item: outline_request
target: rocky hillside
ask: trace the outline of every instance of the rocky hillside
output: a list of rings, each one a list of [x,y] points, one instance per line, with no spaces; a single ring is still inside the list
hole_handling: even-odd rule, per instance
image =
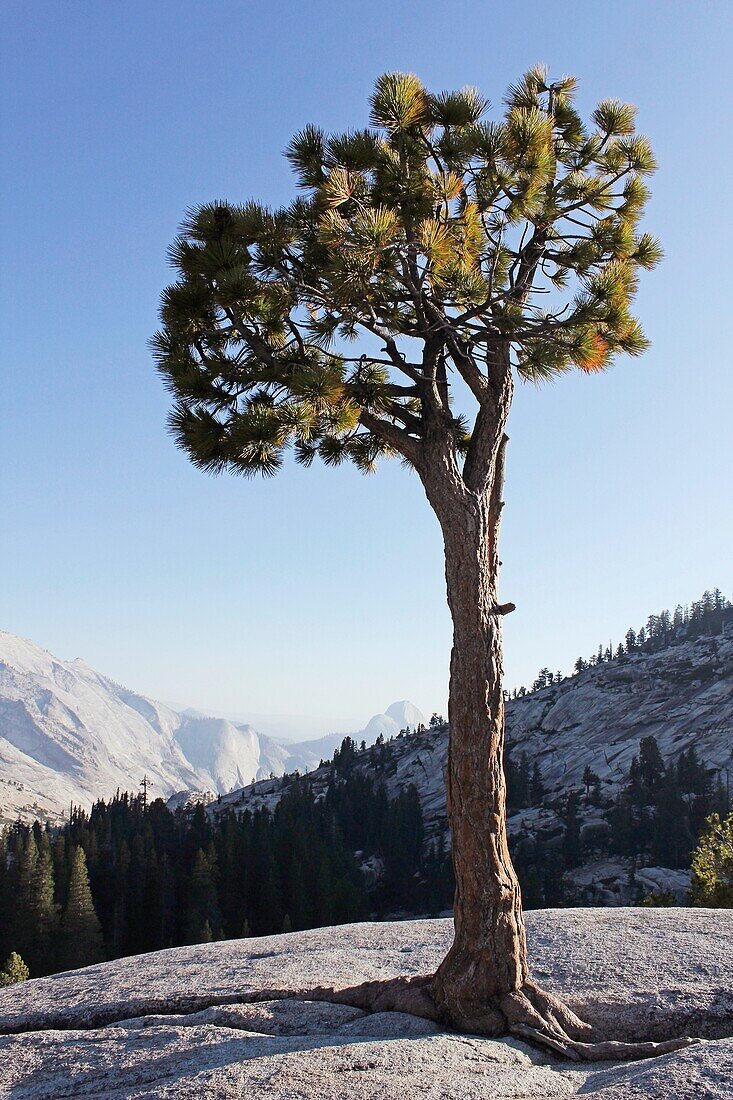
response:
[[[59,820],[72,803],[88,808],[95,799],[112,797],[117,789],[135,791],[145,774],[151,797],[183,792],[178,801],[229,792],[257,778],[316,767],[322,758],[330,757],[345,734],[333,734],[317,741],[283,745],[246,724],[188,711],[180,712],[121,686],[80,660],[64,661],[29,641],[0,630],[0,823],[21,817]],[[415,727],[423,721],[422,713],[405,700],[377,715],[355,736],[371,745],[378,736],[391,736],[405,726]]]
[[[507,703],[507,741],[514,758],[525,752],[540,764],[548,796],[581,786],[584,769],[589,766],[610,790],[624,779],[644,737],[654,735],[664,758],[673,758],[692,744],[710,768],[733,771],[733,628],[724,633],[686,641],[653,653],[638,653],[598,665]],[[445,769],[447,758],[448,729],[444,725],[396,738],[390,745],[384,777],[390,795],[411,783],[417,788],[429,832],[441,828],[445,820]],[[273,806],[279,798],[282,783],[264,780],[222,799],[222,806]],[[370,770],[379,758],[378,746],[358,755],[357,767]],[[327,785],[332,770],[327,766],[315,770],[309,775],[315,787]]]
[[[33,816],[57,820],[72,803],[89,806],[97,797],[110,798],[117,789],[134,790],[146,774],[151,796],[166,795],[180,789],[227,791],[256,777],[286,771],[287,751],[249,726],[174,711],[170,707],[125,688],[78,659],[64,662],[30,641],[0,631],[0,821]]]
[[[554,790],[580,784],[585,767],[590,766],[605,783],[616,784],[627,771],[643,737],[654,735],[665,758],[673,757],[692,743],[710,767],[723,768],[733,765],[733,629],[719,636],[703,636],[650,654],[637,653],[602,664],[510,702],[507,711],[507,737],[513,746],[539,760],[546,783]]]
[[[514,811],[509,818],[510,834],[539,833],[556,846],[565,827],[561,814],[569,791],[583,791],[586,768],[598,777],[601,802],[608,806],[626,780],[643,738],[655,737],[663,760],[676,761],[682,751],[694,746],[702,762],[726,784],[733,767],[733,628],[722,633],[678,641],[653,653],[638,652],[597,665],[507,702],[507,741],[513,762],[525,755],[540,766],[544,788],[541,804]],[[417,789],[422,809],[427,841],[446,838],[445,777],[448,740],[448,726],[438,725],[357,753],[352,767],[384,782],[390,798],[411,784]],[[689,882],[688,872],[667,867],[636,865],[636,881],[629,886],[629,861],[598,853],[598,859],[587,853],[571,875],[574,900],[602,904],[631,903],[638,895],[666,889],[683,901]],[[285,789],[281,779],[259,782],[224,798],[210,811],[274,808]],[[579,830],[608,829],[598,804],[579,803]],[[334,774],[329,764],[313,771],[307,776],[316,794],[325,794]]]
[[[733,1027],[733,923],[727,910],[585,910],[529,912],[527,920],[531,965],[538,982],[561,995],[606,1037],[653,1040],[692,1033],[707,1040],[658,1059],[635,1063],[569,1063],[541,1053],[517,1040],[493,1040],[449,1033],[431,1021],[392,1011],[368,1014],[349,1005],[308,999],[308,990],[316,986],[346,987],[365,981],[432,972],[451,942],[452,921],[434,920],[358,924],[165,950],[36,980],[0,990],[0,1094],[20,1100],[55,1100],[59,1097],[214,1098],[250,1096],[303,1100],[324,1096],[336,1100],[388,1100],[405,1095],[476,1100],[490,1096],[531,1100],[574,1097],[622,1100],[722,1100],[729,1097],[733,1063]]]

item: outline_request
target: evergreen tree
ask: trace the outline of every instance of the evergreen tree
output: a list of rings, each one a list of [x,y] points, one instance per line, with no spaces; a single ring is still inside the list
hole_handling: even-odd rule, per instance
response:
[[[252,892],[250,898],[249,917],[254,936],[281,929],[284,915],[282,908],[280,885],[273,848],[273,841],[270,814],[263,808],[254,814],[252,833],[251,878]]]
[[[692,859],[692,874],[691,901],[693,905],[717,908],[733,908],[733,813],[729,814],[723,821],[717,813],[710,815]]]
[[[344,774],[348,772],[355,764],[357,757],[357,747],[355,742],[352,738],[347,736],[343,740],[339,749],[334,750],[333,765],[337,772]]]
[[[5,826],[0,829],[0,958],[5,958],[12,948],[10,920],[11,908],[11,895],[10,878],[8,866],[9,852],[8,838],[9,830]]]
[[[52,848],[55,891],[54,899],[58,912],[62,909],[65,903],[68,890],[69,864],[67,849],[67,843],[68,831],[66,830],[57,834],[53,841]]]
[[[318,457],[331,466],[348,458],[366,472],[382,454],[398,455],[417,472],[443,532],[448,596],[454,627],[450,693],[449,810],[457,893],[456,943],[437,973],[435,993],[442,1015],[459,1025],[477,1021],[463,1003],[465,989],[476,1004],[520,987],[528,970],[520,894],[507,849],[503,775],[502,617],[514,607],[500,602],[498,541],[510,411],[515,379],[539,382],[576,368],[589,374],[605,368],[618,353],[640,354],[647,342],[630,310],[640,269],[653,268],[662,254],[654,238],[637,230],[655,160],[647,140],[635,133],[634,108],[611,99],[600,104],[587,127],[574,107],[575,80],[550,81],[544,69],[534,68],[509,90],[502,119],[491,127],[482,121],[489,104],[474,90],[433,95],[413,75],[390,73],[378,79],[371,101],[372,129],[331,136],[310,125],[293,139],[288,151],[301,194],[284,210],[216,202],[192,211],[170,252],[178,281],[162,295],[162,330],[154,339],[155,359],[176,400],[169,422],[178,442],[204,470],[275,474],[289,445],[304,466]],[[470,425],[454,403],[456,377],[475,403]],[[350,343],[363,334],[368,342],[358,356]],[[490,1011],[485,1022],[490,1031],[501,1015]]]
[[[577,792],[571,792],[567,798],[564,814],[565,822],[565,827],[562,844],[563,859],[565,868],[573,868],[581,862],[582,851],[580,825],[580,820],[578,809],[579,798]]]
[[[29,979],[29,970],[20,955],[13,951],[8,957],[2,970],[0,970],[0,987],[19,983]]]
[[[676,868],[689,867],[694,838],[690,828],[689,811],[678,786],[674,769],[670,768],[663,774],[654,793],[654,811],[649,841],[653,863]]]
[[[530,782],[530,804],[533,806],[541,806],[543,801],[545,792],[545,786],[539,762],[535,760],[533,765],[532,774]]]
[[[11,881],[12,885],[14,918],[12,922],[13,949],[26,959],[30,959],[33,954],[33,887],[38,859],[38,848],[33,831],[26,829],[20,836]]]
[[[39,845],[37,861],[35,866],[31,883],[30,912],[29,910],[31,948],[28,955],[29,966],[34,976],[46,974],[52,971],[54,963],[54,952],[57,923],[57,910],[54,900],[54,885],[53,860],[48,836],[44,834]]]
[[[586,790],[586,798],[589,798],[591,787],[595,784],[599,782],[599,776],[591,769],[590,765],[586,765],[583,774],[582,780]]]
[[[80,845],[72,850],[67,900],[61,919],[59,937],[59,968],[65,970],[77,969],[100,961],[104,958],[104,952],[101,929],[94,906],[90,889],[85,853]]]
[[[531,779],[529,758],[527,752],[522,752],[516,766],[511,773],[512,788],[507,793],[507,800],[513,809],[525,808],[530,802],[530,779]]]
[[[187,908],[185,920],[184,942],[191,944],[201,942],[210,942],[212,938],[218,938],[221,922],[216,890],[214,870],[210,856],[199,848],[196,853],[187,891]]]
[[[111,879],[112,905],[110,937],[112,956],[117,957],[125,953],[129,941],[128,918],[129,905],[128,890],[131,857],[127,837],[123,834],[120,839],[115,851],[110,870]],[[123,803],[115,809],[121,811]]]
[[[601,782],[600,777],[596,775],[593,781],[590,794],[590,803],[595,807],[601,807],[603,801],[601,787]]]
[[[665,772],[665,766],[656,739],[651,735],[640,740],[639,767],[641,779],[649,791],[653,793],[658,789]]]

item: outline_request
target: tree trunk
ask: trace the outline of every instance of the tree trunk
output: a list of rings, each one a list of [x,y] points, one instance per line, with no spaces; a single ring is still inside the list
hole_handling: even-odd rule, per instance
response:
[[[497,601],[498,541],[501,487],[500,483],[480,494],[443,494],[435,503],[444,536],[447,590],[454,631],[450,670],[447,805],[456,886],[454,906],[455,941],[436,974],[435,999],[442,1018],[460,1029],[501,1034],[508,1024],[498,1004],[504,996],[522,988],[528,975],[525,936],[519,884],[508,852],[506,828],[506,788],[503,767],[504,731],[502,613]]]
[[[367,999],[374,1009],[389,1008],[434,1016],[461,1031],[497,1036],[508,1032],[576,1060],[636,1059],[655,1056],[685,1047],[697,1040],[684,1038],[661,1042],[593,1042],[593,1028],[575,1015],[562,1001],[535,985],[529,974],[519,883],[508,852],[506,825],[506,790],[503,766],[504,730],[502,616],[514,606],[497,604],[498,541],[506,436],[502,434],[490,449],[492,478],[479,492],[471,489],[450,460],[421,471],[425,492],[440,522],[444,537],[447,591],[454,631],[450,670],[447,804],[456,886],[454,902],[454,942],[433,978],[431,1000],[425,979],[398,980],[379,992],[367,990]]]

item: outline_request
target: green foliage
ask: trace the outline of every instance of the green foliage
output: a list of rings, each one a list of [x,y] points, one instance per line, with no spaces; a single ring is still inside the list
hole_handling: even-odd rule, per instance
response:
[[[701,838],[692,858],[692,878],[691,899],[692,905],[716,908],[733,908],[733,811],[723,819],[716,812],[707,819]]]
[[[32,878],[30,891],[28,924],[31,945],[28,957],[32,974],[44,974],[51,967],[53,960],[55,936],[58,922],[58,914],[54,899],[54,870],[49,838],[44,833],[38,847],[38,856]]]
[[[13,951],[8,958],[2,970],[0,970],[0,987],[19,983],[29,979],[29,970],[20,955]]]
[[[347,459],[369,472],[380,455],[396,453],[419,470],[429,461],[426,440],[439,424],[457,463],[472,471],[482,453],[469,424],[451,427],[454,376],[460,375],[481,407],[492,405],[508,370],[537,383],[574,367],[588,373],[606,368],[618,353],[638,355],[647,343],[630,309],[639,270],[653,267],[661,257],[659,244],[638,228],[655,162],[648,140],[634,131],[634,107],[612,99],[601,102],[586,125],[574,108],[575,82],[571,77],[552,82],[543,68],[534,68],[508,90],[503,113],[488,121],[489,103],[476,89],[431,93],[414,74],[386,73],[377,80],[370,102],[370,128],[330,136],[314,125],[303,127],[286,149],[300,192],[290,205],[275,211],[256,203],[214,202],[189,211],[169,254],[178,278],[161,296],[162,329],[152,341],[157,364],[175,400],[169,423],[178,443],[202,469],[274,475],[291,445],[297,461],[309,466],[315,456],[332,465]]]
[[[74,969],[102,961],[104,956],[101,928],[95,911],[89,882],[85,852],[81,846],[72,851],[68,893],[60,924],[59,953],[59,969]]]
[[[699,758],[694,745],[680,752],[676,760],[663,761],[655,738],[642,738],[640,756],[632,758],[628,781],[619,791],[607,814],[610,827],[609,846],[611,851],[636,861],[644,860],[654,865],[683,869],[688,868],[695,842],[709,814],[718,807],[725,805],[725,791],[713,782],[713,774]]]
[[[210,942],[221,933],[221,919],[217,898],[215,864],[216,860],[213,851],[209,856],[199,848],[196,854],[187,892],[187,911],[184,934],[186,943]]]
[[[378,775],[367,777],[356,769],[355,743],[346,738],[335,763],[328,765],[326,796],[317,798],[307,781],[296,776],[284,777],[282,797],[274,811],[242,812],[242,806],[225,808],[214,816],[199,806],[192,811],[171,813],[162,801],[120,794],[109,803],[97,802],[89,815],[76,808],[51,848],[41,837],[39,865],[45,862],[44,850],[51,851],[62,919],[53,925],[50,949],[31,970],[33,976],[93,963],[103,958],[101,928],[109,959],[177,945],[272,933],[361,920],[373,912],[424,911],[428,874],[447,882],[445,854],[432,862],[424,857],[422,815],[414,788],[389,799],[385,793],[382,773],[389,763],[390,745],[359,753],[362,764],[368,760]],[[31,943],[46,936],[46,908],[36,906],[18,912],[15,870],[39,830],[20,823],[0,833],[0,953],[15,949],[11,938],[22,925]],[[362,858],[383,869],[367,882],[359,866]]]
[[[42,830],[38,824],[28,829],[17,824],[0,832],[0,959],[12,951],[17,952],[26,962],[33,977],[40,976],[53,968],[57,922],[57,908],[55,900],[55,877],[49,832]]]
[[[657,907],[675,907],[678,903],[676,897],[671,891],[660,890],[651,892],[644,897],[639,903],[640,907],[656,908]]]
[[[701,598],[688,606],[677,605],[674,612],[664,609],[658,613],[649,615],[643,628],[638,632],[631,628],[626,632],[623,643],[619,643],[614,652],[612,646],[604,652],[602,644],[588,662],[580,656],[574,664],[574,672],[580,673],[601,662],[615,660],[623,663],[638,653],[653,653],[701,636],[723,633],[733,622],[733,603],[725,597],[719,588],[705,591]],[[531,690],[543,689],[547,684],[547,669],[543,669]],[[522,688],[519,693],[525,695],[526,689]],[[703,675],[699,670],[695,670],[695,675]]]
[[[33,947],[33,932],[29,918],[33,902],[33,886],[38,860],[38,850],[35,834],[31,831],[19,848],[17,860],[13,868],[13,874],[11,882],[14,904],[12,923],[12,946],[25,958],[30,959]]]
[[[526,752],[514,759],[511,742],[507,742],[505,760],[508,814],[523,808],[542,804],[555,810],[563,820],[564,828],[560,836],[554,825],[522,826],[509,845],[520,880],[525,907],[533,908],[577,903],[578,899],[563,888],[562,875],[585,862],[615,855],[628,859],[632,868],[645,865],[689,869],[695,842],[711,812],[728,809],[728,796],[720,775],[703,763],[692,743],[673,759],[663,759],[654,737],[642,739],[639,756],[632,758],[630,772],[612,800],[602,788],[598,775],[588,766],[584,770],[585,803],[601,812],[593,821],[583,823],[579,814],[580,792],[572,790],[565,800],[545,796],[540,772],[536,789]],[[655,906],[679,904],[672,893],[662,890],[638,899],[638,904]],[[582,900],[595,903],[592,894]]]
[[[28,969],[34,977],[63,967],[87,965],[101,958],[93,914],[98,915],[110,958],[178,945],[329,925],[402,912],[437,913],[451,906],[455,881],[444,835],[427,840],[417,791],[409,787],[390,800],[383,783],[395,770],[395,743],[382,737],[373,747],[359,749],[346,737],[326,770],[325,796],[315,794],[307,777],[283,776],[281,798],[275,810],[250,812],[240,805],[171,813],[160,799],[145,805],[142,796],[119,795],[109,803],[95,803],[90,816],[78,809],[51,846],[38,828],[18,824],[0,833],[0,958],[15,949],[8,937],[23,925],[30,942],[46,941],[44,906],[18,910],[16,874],[30,837],[39,837],[37,868],[44,864],[44,851],[51,851],[58,901],[65,916],[60,928],[54,919],[49,952]],[[510,843],[527,909],[577,903],[563,883],[563,873],[587,859],[619,853],[637,864],[688,867],[694,839],[714,807],[726,807],[725,794],[692,746],[659,767],[656,745],[645,744],[643,767],[637,758],[615,802],[606,796],[589,798],[607,820],[590,827],[580,819],[581,795],[576,790],[563,802],[546,793],[539,765],[505,745],[509,813],[542,805],[560,812],[563,829],[522,826]],[[69,930],[74,912],[78,956],[68,958]],[[657,893],[642,904],[665,904],[672,901]],[[437,714],[430,737],[445,729]],[[699,904],[718,904],[701,893]],[[598,778],[588,769],[586,788]],[[711,864],[720,865],[720,846]]]

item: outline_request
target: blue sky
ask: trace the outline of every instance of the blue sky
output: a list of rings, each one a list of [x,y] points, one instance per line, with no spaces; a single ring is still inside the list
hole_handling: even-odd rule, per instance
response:
[[[416,478],[388,462],[370,479],[353,470],[289,469],[273,482],[208,477],[190,467],[164,432],[167,397],[153,370],[146,341],[155,328],[158,294],[170,277],[164,254],[186,206],[215,198],[287,201],[294,185],[282,152],[292,134],[310,120],[335,131],[366,123],[369,88],[382,70],[415,70],[434,89],[474,84],[499,103],[506,85],[537,60],[579,77],[582,110],[609,95],[633,101],[660,160],[646,226],[662,238],[667,259],[643,280],[637,306],[654,347],[642,360],[624,360],[603,377],[571,377],[543,389],[521,388],[513,412],[503,540],[503,597],[518,604],[506,625],[508,684],[528,683],[542,664],[563,668],[655,610],[690,599],[717,583],[731,595],[731,298],[730,237],[732,5],[654,0],[501,4],[489,2],[311,2],[4,0],[0,98],[3,130],[0,463],[0,625],[67,657],[83,655],[92,665],[141,691],[215,710],[320,715],[327,724],[361,722],[396,698],[408,697],[424,709],[444,708],[450,638],[439,533]]]

